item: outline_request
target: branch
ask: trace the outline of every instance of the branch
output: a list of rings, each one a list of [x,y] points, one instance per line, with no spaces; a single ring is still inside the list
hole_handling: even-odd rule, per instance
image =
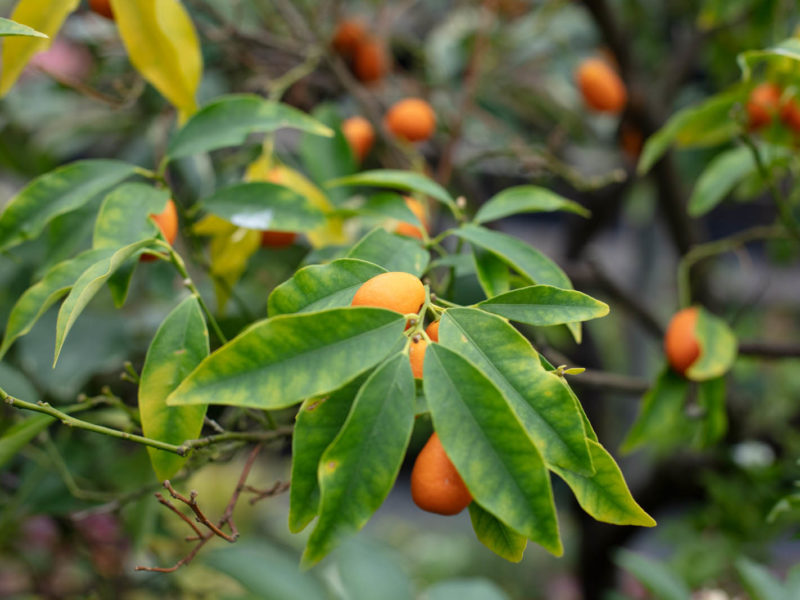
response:
[[[751,356],[769,359],[776,358],[800,358],[800,344],[784,343],[774,343],[762,341],[740,341],[738,351],[739,355]]]

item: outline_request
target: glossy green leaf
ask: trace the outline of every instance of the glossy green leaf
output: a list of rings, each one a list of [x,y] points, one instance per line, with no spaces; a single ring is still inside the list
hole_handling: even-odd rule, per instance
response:
[[[203,557],[204,563],[234,579],[256,598],[263,600],[329,600],[329,597],[320,581],[310,573],[299,571],[296,557],[265,542],[242,539],[235,544],[208,551]]]
[[[504,319],[472,308],[447,309],[442,317],[439,333],[440,344],[456,351],[474,364],[500,389],[528,436],[536,445],[547,463],[587,474],[593,473],[592,459],[587,446],[581,417],[574,398],[569,393],[561,378],[541,367],[537,353],[527,340]]]
[[[312,205],[302,196],[284,186],[266,182],[243,182],[219,189],[213,195],[202,200],[201,205],[206,211],[224,219],[240,227],[259,230],[309,231],[326,223],[324,213],[318,208]]]
[[[33,180],[11,200],[0,217],[0,251],[4,251],[25,241],[39,236],[45,227],[53,218],[81,207],[92,199],[95,195],[103,192],[133,174],[137,167],[127,163],[111,160],[84,160],[60,167]]]
[[[56,339],[54,359],[54,365],[56,364],[67,335],[80,314],[97,292],[108,280],[120,266],[130,259],[141,254],[142,250],[152,245],[153,240],[144,240],[119,249],[109,256],[102,258],[87,269],[75,282],[59,310],[56,331]]]
[[[472,254],[476,272],[479,282],[485,293],[488,298],[507,292],[510,288],[510,275],[508,265],[495,255],[487,251],[480,247],[474,247]]]
[[[657,600],[691,600],[692,595],[690,590],[683,580],[663,563],[656,561],[645,556],[624,550],[620,550],[615,557],[615,562],[628,571],[648,589],[652,592]]]
[[[700,355],[694,363],[687,369],[685,374],[688,379],[696,381],[703,381],[718,377],[728,371],[737,357],[738,351],[737,339],[725,322],[700,306],[695,330],[695,334],[700,348]]]
[[[81,275],[90,267],[102,259],[110,256],[112,252],[108,249],[86,251],[74,258],[57,264],[50,269],[41,280],[26,290],[18,299],[11,311],[0,350],[0,358],[4,355],[13,342],[19,337],[29,332],[33,326],[49,307],[68,292]]]
[[[730,91],[713,96],[699,105],[688,107],[674,114],[661,129],[647,139],[639,159],[637,170],[638,175],[645,175],[674,142],[684,146],[711,146],[731,140],[741,127],[731,115],[734,105],[743,100],[743,89],[736,88]]]
[[[737,559],[735,566],[738,573],[751,600],[792,600],[780,581],[764,567],[744,557]]]
[[[696,217],[707,213],[723,200],[733,189],[737,184],[750,175],[757,169],[750,147],[741,146],[726,151],[716,156],[706,167],[697,181],[689,201],[688,210],[689,214]]]
[[[629,452],[642,445],[648,444],[663,445],[673,440],[676,435],[682,435],[683,410],[689,384],[685,379],[666,366],[660,373],[653,386],[643,397],[638,415],[621,447],[622,452]]]
[[[403,317],[395,312],[382,309],[357,307],[332,309],[313,313],[279,316],[255,323],[238,336],[205,359],[168,399],[168,405],[195,404],[218,404],[271,409],[287,407],[306,399],[333,391],[381,361],[390,351],[401,335],[405,325]]]
[[[354,258],[373,263],[389,271],[402,271],[421,276],[427,266],[430,259],[429,253],[421,247],[417,241],[388,233],[381,228],[376,228],[364,237],[349,250],[347,258]]]
[[[44,38],[48,38],[49,36],[23,24],[4,18],[0,18],[0,36],[4,37],[17,36]]]
[[[63,23],[71,12],[78,6],[79,0],[19,0],[10,16],[13,22],[27,26],[45,34],[45,38],[25,36],[12,36],[3,41],[2,64],[0,71],[0,96],[4,96],[11,88],[17,80],[30,60],[35,54],[48,48],[51,41],[46,37],[55,38]]]
[[[473,529],[479,541],[496,554],[505,559],[512,562],[521,562],[527,543],[527,539],[504,524],[493,515],[479,506],[476,502],[471,502],[468,508]]]
[[[614,459],[599,443],[590,440],[589,447],[596,472],[590,476],[586,476],[554,466],[552,469],[569,485],[582,508],[596,520],[619,525],[633,525],[651,527],[657,524],[635,501],[629,490],[622,473]]]
[[[581,415],[587,439],[597,442],[599,441],[597,436],[579,400],[565,378],[560,377],[563,386],[575,403]],[[551,372],[556,370],[554,366],[541,354],[539,356],[539,360],[544,369]]]
[[[510,291],[482,302],[478,305],[484,310],[499,315],[514,321],[536,326],[548,326],[598,318],[607,315],[609,311],[608,305],[580,292],[562,289],[546,285],[535,285]]]
[[[274,289],[268,298],[268,313],[270,317],[285,314],[314,311],[345,306],[349,306],[358,288],[366,281],[386,271],[377,265],[357,259],[343,258],[324,265],[313,265],[300,269],[288,280]]]
[[[420,600],[511,600],[504,590],[489,579],[477,578],[453,579],[435,584],[426,589]]]
[[[356,395],[364,381],[362,376],[326,397],[309,399],[305,401],[298,412],[292,439],[292,462],[290,496],[289,527],[291,532],[296,533],[304,529],[318,513],[320,493],[318,477],[318,466],[323,453],[338,434],[346,419]]]
[[[202,311],[196,298],[190,295],[170,312],[157,331],[147,352],[141,375],[138,398],[143,436],[178,445],[187,440],[199,438],[207,406],[185,406],[171,407],[166,405],[165,399],[180,383],[209,354],[209,337]],[[157,478],[161,481],[172,478],[185,463],[186,458],[159,449],[148,447],[148,453]]]
[[[304,113],[287,105],[266,100],[257,95],[227,95],[212,101],[192,116],[171,140],[167,153],[169,160],[226,147],[242,145],[251,133],[267,133],[283,128],[293,128],[318,135],[329,136],[333,135],[333,130]]]
[[[427,176],[411,171],[382,169],[361,172],[354,175],[336,179],[326,183],[326,187],[351,186],[364,186],[395,189],[407,192],[415,192],[433,198],[448,207],[453,211],[457,210],[453,199],[445,189]]]
[[[308,565],[318,562],[344,537],[361,529],[389,494],[403,461],[414,423],[415,384],[407,353],[399,353],[375,370],[362,387],[340,432],[324,453],[320,461],[318,473],[321,493],[318,522],[309,539],[303,558],[304,563]]]
[[[507,525],[556,555],[563,553],[556,517],[549,476],[541,455],[499,389],[468,360],[439,344],[429,344],[425,355],[423,384],[434,425],[448,456],[455,466],[476,502]]]
[[[562,211],[568,211],[584,217],[590,217],[590,211],[578,203],[565,198],[543,187],[530,185],[521,185],[507,188],[494,196],[479,209],[474,219],[474,223],[483,223],[522,213]]]
[[[3,432],[0,436],[0,471],[9,460],[10,460],[25,446],[52,423],[56,420],[54,418],[43,414],[33,414],[35,415],[21,419]]]
[[[742,72],[742,79],[747,81],[751,77],[753,64],[757,61],[772,58],[790,59],[796,61],[800,61],[800,39],[795,37],[791,37],[784,40],[772,47],[760,50],[750,50],[742,52],[737,56],[737,62]]]

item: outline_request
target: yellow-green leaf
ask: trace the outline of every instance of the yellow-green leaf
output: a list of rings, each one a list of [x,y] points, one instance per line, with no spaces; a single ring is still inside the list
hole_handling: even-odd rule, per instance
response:
[[[20,0],[10,17],[13,21],[30,27],[52,38],[48,39],[36,37],[10,37],[3,40],[2,63],[2,70],[0,74],[0,96],[5,95],[15,83],[22,71],[34,54],[47,49],[68,15],[77,7],[79,0]]]
[[[196,31],[183,5],[177,0],[110,0],[118,28],[132,64],[141,74],[148,81],[178,109],[181,123],[197,110],[196,93],[202,74],[202,57]]]

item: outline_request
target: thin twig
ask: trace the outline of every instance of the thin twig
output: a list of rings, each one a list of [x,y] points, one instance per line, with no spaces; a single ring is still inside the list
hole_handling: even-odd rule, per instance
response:
[[[248,501],[252,505],[264,499],[276,496],[289,490],[290,488],[290,482],[286,482],[276,481],[273,486],[265,490],[260,490],[251,486],[245,486],[245,490],[253,493],[256,495]]]
[[[195,533],[199,540],[203,535],[199,528],[182,512],[159,492],[156,492],[154,495],[161,504],[165,506],[190,526]]]

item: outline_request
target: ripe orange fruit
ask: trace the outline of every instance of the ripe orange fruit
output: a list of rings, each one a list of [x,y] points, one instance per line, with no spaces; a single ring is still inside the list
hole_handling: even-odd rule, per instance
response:
[[[440,321],[437,320],[429,324],[426,329],[426,333],[432,341],[437,342],[439,341],[438,334],[439,329]]]
[[[423,338],[417,341],[412,340],[410,348],[409,356],[412,372],[415,378],[420,379],[423,377],[423,368],[426,349],[428,344]]]
[[[373,128],[369,121],[363,117],[359,116],[354,116],[343,121],[341,128],[343,134],[352,150],[354,155],[360,163],[368,153],[373,145],[375,138],[375,133]]]
[[[421,222],[427,231],[428,224],[424,208],[420,202],[415,199],[408,197],[404,197],[405,202],[408,207],[417,217]],[[419,227],[408,222],[401,222],[396,227],[395,232],[401,235],[422,239],[423,238],[423,234]]]
[[[596,58],[590,58],[583,61],[576,71],[576,80],[585,102],[589,107],[597,111],[613,113],[618,113],[624,108],[627,101],[627,91],[624,83],[615,71],[603,60]]]
[[[280,248],[287,247],[293,244],[296,238],[296,233],[292,232],[273,230],[266,230],[261,232],[261,247]]]
[[[664,348],[668,362],[673,370],[682,375],[693,364],[700,354],[700,348],[695,333],[698,311],[696,306],[678,311],[672,318],[667,328],[664,341]]]
[[[748,115],[748,129],[753,130],[763,127],[768,124],[772,119],[774,115],[778,113],[781,94],[782,92],[779,86],[773,83],[764,83],[755,87],[751,92],[747,101],[746,108]]]
[[[384,308],[405,314],[418,312],[425,299],[425,292],[423,284],[418,278],[411,274],[403,272],[386,272],[371,278],[362,284],[357,291],[352,301],[351,306],[367,306]]]
[[[333,47],[337,53],[346,58],[352,58],[357,48],[367,36],[366,26],[360,20],[342,20],[338,25],[331,42]]]
[[[114,18],[113,12],[110,4],[110,0],[89,0],[89,5],[91,10],[109,19],[113,20]]]
[[[390,62],[388,54],[384,45],[380,41],[368,38],[361,41],[355,48],[353,59],[353,70],[356,77],[363,83],[370,83],[375,82],[383,78],[388,71]]]
[[[413,500],[417,506],[424,510],[444,515],[456,515],[472,502],[472,496],[452,463],[446,454],[437,434],[433,433],[417,457],[411,475],[411,491]]]
[[[172,199],[169,199],[164,210],[160,213],[150,215],[158,226],[164,238],[170,245],[173,244],[177,236],[178,228],[178,216],[176,207]],[[151,254],[142,254],[139,259],[143,262],[147,262],[156,260],[155,256]]]
[[[393,135],[411,142],[424,141],[431,137],[436,127],[436,116],[430,104],[421,98],[407,98],[396,103],[387,111],[384,121],[385,126]]]
[[[798,133],[800,133],[800,106],[794,98],[790,98],[785,102],[781,108],[780,115],[781,121],[788,127]]]

